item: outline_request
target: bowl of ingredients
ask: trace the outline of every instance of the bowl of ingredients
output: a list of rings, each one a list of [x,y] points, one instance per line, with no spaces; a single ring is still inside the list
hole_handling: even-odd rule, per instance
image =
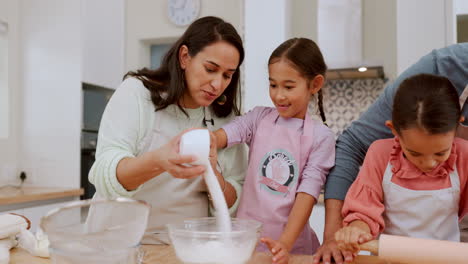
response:
[[[259,239],[261,231],[262,223],[252,220],[232,218],[231,231],[225,232],[221,232],[214,217],[209,217],[205,218],[188,219],[178,223],[167,224],[169,237],[175,250],[177,257],[186,264],[203,264],[214,263],[237,264],[244,264],[250,259]]]

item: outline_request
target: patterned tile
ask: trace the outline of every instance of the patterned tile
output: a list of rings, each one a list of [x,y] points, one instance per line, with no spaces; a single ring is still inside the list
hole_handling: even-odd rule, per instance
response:
[[[373,78],[371,79],[334,80],[328,81],[327,85],[322,88],[323,92],[324,104],[323,104],[328,126],[331,128],[337,137],[350,125],[352,121],[356,120],[377,98],[385,87],[387,79]],[[316,103],[311,103],[308,110],[315,114],[314,118],[321,119],[317,113],[317,107]]]

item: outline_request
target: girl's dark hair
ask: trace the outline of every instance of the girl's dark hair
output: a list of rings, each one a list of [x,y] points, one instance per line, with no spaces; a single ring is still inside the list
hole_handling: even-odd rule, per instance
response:
[[[176,41],[165,55],[159,68],[155,70],[145,68],[132,72],[128,72],[124,77],[124,79],[130,76],[141,80],[146,88],[150,91],[152,100],[156,111],[161,110],[172,104],[177,104],[182,111],[187,115],[180,105],[180,100],[187,89],[184,76],[184,72],[179,63],[179,51],[181,46],[184,45],[188,46],[189,55],[193,57],[207,46],[219,41],[225,41],[235,47],[238,51],[240,56],[238,68],[243,63],[244,55],[242,40],[236,30],[232,25],[217,17],[208,16],[198,19],[191,24],[180,38]],[[230,83],[222,94],[226,96],[226,102],[222,104],[213,103],[211,106],[216,116],[221,117],[229,116],[233,110],[236,115],[240,114],[240,101],[239,82],[240,70],[239,68],[234,72]]]
[[[287,59],[293,66],[298,71],[306,78],[310,81],[319,74],[323,75],[324,77],[327,69],[323,56],[319,48],[315,42],[306,38],[293,38],[284,42],[274,50],[269,59],[268,64],[274,63],[283,58]],[[321,117],[324,123],[326,121],[325,113],[323,109],[323,96],[321,88],[318,93],[318,104]]]
[[[400,135],[402,130],[418,127],[426,131],[431,134],[437,134],[444,133],[455,130],[457,128],[461,115],[458,93],[450,81],[445,77],[427,74],[420,74],[411,77],[403,81],[400,85],[395,95],[393,105],[392,118],[393,126]]]

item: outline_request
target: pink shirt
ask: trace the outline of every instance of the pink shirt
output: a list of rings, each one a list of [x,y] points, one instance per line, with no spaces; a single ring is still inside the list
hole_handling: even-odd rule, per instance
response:
[[[344,218],[343,222],[345,226],[355,220],[362,220],[368,224],[373,235],[376,236],[385,229],[384,219],[382,215],[385,209],[383,202],[383,198],[382,181],[385,170],[389,162],[393,166],[392,171],[394,175],[392,182],[402,187],[413,190],[437,190],[447,188],[451,186],[449,174],[456,166],[460,180],[460,193],[459,216],[460,220],[468,211],[468,192],[467,188],[468,170],[468,141],[459,138],[455,138],[449,158],[429,173],[422,172],[404,157],[398,138],[378,140],[369,146],[366,157],[356,180],[352,185],[347,194],[344,204],[342,212]]]
[[[334,134],[329,128],[324,125],[320,125],[314,128],[314,150],[309,157],[306,165],[299,180],[299,185],[297,191],[307,193],[318,199],[321,190],[326,180],[329,171],[334,165],[335,141]],[[277,109],[269,107],[256,107],[244,115],[237,118],[223,127],[227,135],[229,147],[235,144],[246,143],[251,146],[255,139],[255,132],[260,121],[268,114]],[[291,129],[302,131],[304,120],[295,118],[285,118],[279,117],[275,125],[285,126]],[[250,149],[249,157],[254,150]],[[281,140],[272,138],[271,140]]]

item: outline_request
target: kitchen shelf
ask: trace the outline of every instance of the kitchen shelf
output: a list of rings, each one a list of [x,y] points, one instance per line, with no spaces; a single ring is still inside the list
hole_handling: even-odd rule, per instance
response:
[[[35,202],[49,200],[72,197],[77,197],[83,194],[84,190],[81,188],[64,188],[42,187],[24,186],[19,188],[13,187],[4,187],[0,189],[0,205],[11,205],[30,202]]]

